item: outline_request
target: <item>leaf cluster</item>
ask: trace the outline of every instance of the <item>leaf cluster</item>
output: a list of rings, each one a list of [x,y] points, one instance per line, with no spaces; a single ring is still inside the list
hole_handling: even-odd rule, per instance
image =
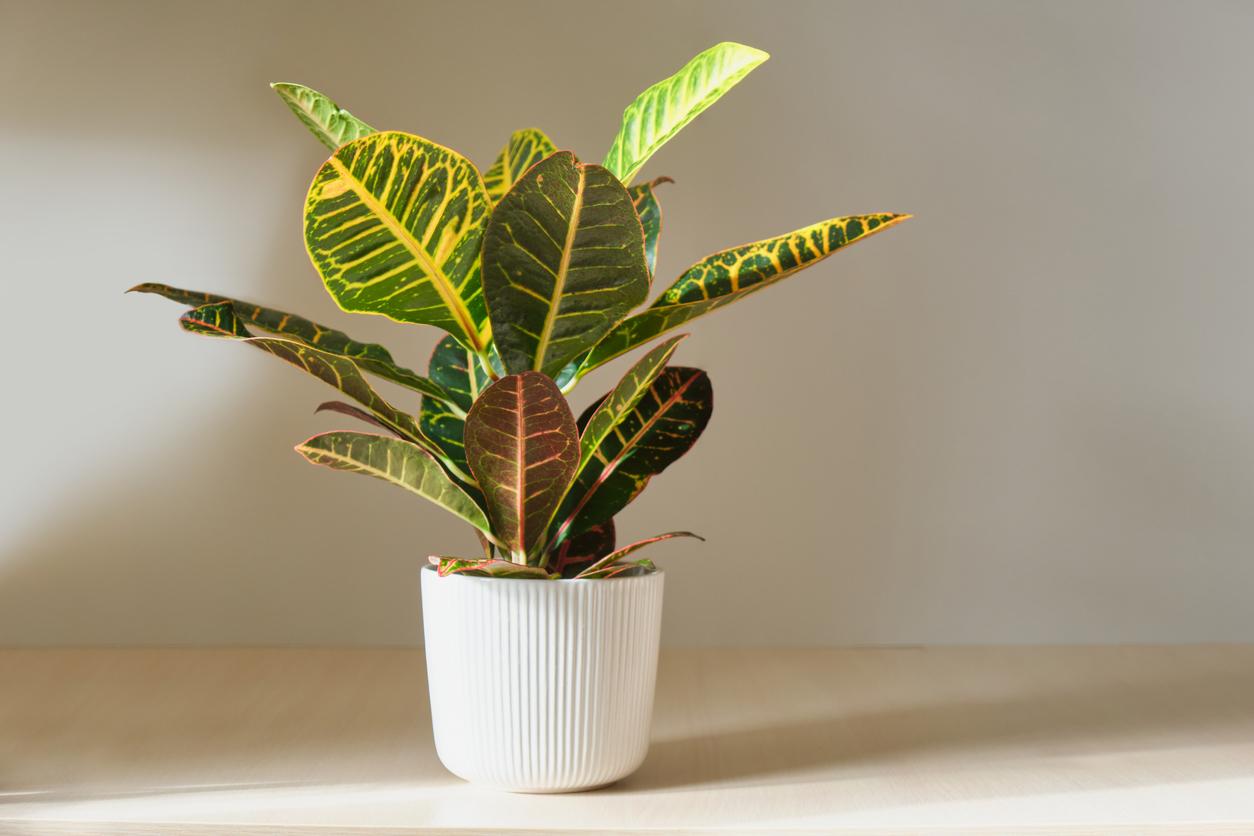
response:
[[[414,134],[376,130],[314,89],[286,82],[272,85],[288,107],[332,153],[315,174],[303,211],[308,256],[340,309],[444,330],[423,375],[397,363],[387,349],[290,313],[223,296],[150,283],[132,289],[159,294],[191,308],[179,320],[184,331],[250,344],[322,380],[346,397],[318,407],[362,420],[376,431],[335,431],[314,436],[295,447],[311,463],[379,478],[437,504],[473,527],[483,550],[480,556],[433,556],[440,573],[516,578],[607,578],[654,570],[652,561],[629,558],[645,545],[693,533],[670,532],[618,547],[613,519],[654,478],[686,453],[706,429],[714,403],[707,373],[669,363],[684,335],[671,333],[695,318],[755,293],[908,216],[884,213],[832,218],[794,231],[712,254],[692,265],[642,309],[651,294],[662,218],[657,193],[668,177],[633,183],[638,172],[661,146],[767,58],[765,52],[726,42],[702,52],[673,75],[648,88],[629,105],[602,164],[585,163],[534,128],[515,132],[486,173],[456,152]],[[652,344],[614,386],[576,419],[565,397],[588,373],[629,351]],[[412,391],[422,398],[416,413],[395,406],[372,387],[371,376]]]

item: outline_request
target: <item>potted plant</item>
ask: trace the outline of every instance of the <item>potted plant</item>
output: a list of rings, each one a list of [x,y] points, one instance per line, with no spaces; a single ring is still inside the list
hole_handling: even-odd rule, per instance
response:
[[[536,129],[517,131],[485,174],[454,151],[409,133],[376,130],[309,87],[272,85],[294,113],[333,153],[312,179],[304,211],[305,238],[313,265],[340,308],[443,329],[424,376],[398,364],[387,349],[289,313],[222,296],[152,283],[133,287],[189,305],[179,324],[188,332],[242,341],[319,377],[349,399],[320,405],[374,426],[372,431],[322,432],[295,447],[311,463],[379,478],[439,505],[467,522],[480,541],[477,555],[438,556],[420,573],[433,723],[439,758],[458,776],[506,789],[537,792],[579,790],[616,781],[639,766],[647,749],[659,637],[664,574],[636,552],[649,544],[693,533],[669,531],[619,547],[613,517],[699,438],[712,415],[712,388],[705,371],[669,364],[689,320],[753,294],[909,216],[887,213],[840,217],[710,255],[688,268],[648,306],[662,218],[655,191],[670,178],[636,182],[638,171],[665,142],[769,56],[751,47],[725,42],[701,53],[674,75],[650,87],[629,105],[602,165],[584,163]],[[614,386],[575,418],[565,396],[593,369],[644,345],[650,347]],[[417,413],[387,401],[370,383],[373,376],[422,396]]]

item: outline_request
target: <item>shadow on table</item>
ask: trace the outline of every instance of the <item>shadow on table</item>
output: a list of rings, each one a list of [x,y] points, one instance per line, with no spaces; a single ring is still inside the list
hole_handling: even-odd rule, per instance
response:
[[[1146,757],[1160,750],[1254,740],[1254,669],[1246,671],[1200,672],[1188,676],[1165,673],[1136,681],[1102,682],[1049,693],[996,700],[975,700],[836,715],[655,741],[641,770],[605,792],[626,792],[689,789],[705,785],[765,785],[784,782],[852,780],[882,773],[887,766],[904,764],[956,771],[974,766],[985,768],[999,760],[1023,762],[1024,758],[1108,755],[1135,751]],[[1245,776],[1254,771],[1254,763],[1234,764],[1232,759],[1196,758],[1170,763],[1172,781]],[[1142,756],[1121,767],[1121,786],[1162,782],[1163,768]]]

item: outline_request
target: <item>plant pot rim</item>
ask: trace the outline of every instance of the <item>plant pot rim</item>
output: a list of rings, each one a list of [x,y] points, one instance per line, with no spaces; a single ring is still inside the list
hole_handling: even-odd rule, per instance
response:
[[[536,583],[581,584],[634,581],[639,581],[664,576],[664,570],[660,568],[642,574],[625,577],[597,578],[566,578],[547,580],[542,580],[535,578],[510,578],[456,574],[439,576],[434,565],[428,564],[423,566],[421,571],[433,573],[442,580],[451,579],[459,579],[465,581],[518,584],[523,583],[529,584]]]

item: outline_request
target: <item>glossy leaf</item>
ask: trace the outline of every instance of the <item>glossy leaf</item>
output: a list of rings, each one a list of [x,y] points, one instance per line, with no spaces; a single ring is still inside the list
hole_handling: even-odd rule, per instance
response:
[[[495,344],[508,373],[535,370],[555,378],[568,363],[594,345],[648,295],[649,281],[641,226],[627,190],[603,167],[578,163],[573,154],[560,151],[532,167],[497,204],[484,238],[483,277]]]
[[[424,398],[419,415],[419,423],[423,431],[444,453],[464,470],[468,470],[464,445],[464,418],[475,400],[491,381],[483,365],[474,352],[467,349],[450,336],[441,339],[434,349],[428,367],[428,376],[452,398],[448,403],[432,398]]]
[[[487,195],[494,203],[500,200],[530,167],[554,153],[557,149],[545,134],[538,129],[530,128],[514,132],[494,163],[484,175],[484,182]]]
[[[337,431],[316,435],[294,448],[310,462],[335,469],[372,476],[428,499],[486,534],[490,534],[488,519],[477,503],[450,478],[438,462],[428,453],[413,443],[401,439],[355,432]]]
[[[303,85],[291,83],[272,83],[271,86],[297,117],[324,145],[333,150],[348,142],[373,133],[374,129],[339,106],[327,96]]]
[[[548,580],[557,579],[557,575],[537,566],[528,566],[501,559],[472,559],[432,555],[429,559],[437,568],[437,573],[442,577],[457,574],[503,578]]]
[[[822,260],[838,250],[897,224],[911,216],[887,213],[832,219],[776,237],[722,251],[707,257],[691,267],[648,308],[626,319],[592,349],[580,366],[579,376],[697,317],[744,298]]]
[[[638,550],[654,543],[678,537],[691,537],[704,542],[704,538],[691,532],[677,531],[658,535],[639,541],[612,552],[594,563],[585,570],[577,575],[578,578],[586,578],[595,577],[612,565]]]
[[[572,578],[593,563],[614,550],[616,539],[614,520],[609,520],[563,542],[550,556],[547,565],[564,578]]]
[[[388,350],[380,344],[357,342],[344,333],[293,314],[216,294],[182,289],[155,283],[144,283],[131,288],[129,292],[152,293],[194,307],[215,303],[230,303],[236,318],[244,323],[297,341],[331,354],[337,354],[349,358],[361,369],[397,384],[452,404],[453,411],[464,415],[465,408],[459,407],[449,393],[436,383],[396,364]]]
[[[305,211],[305,235],[310,256],[332,297],[344,310],[384,315],[399,322],[424,323],[442,328],[476,351],[484,349],[486,316],[480,280],[480,248],[490,205],[477,169],[457,153],[416,136],[398,132],[382,132],[357,139],[340,148],[319,170],[309,191]]]
[[[651,278],[656,273],[657,250],[662,223],[662,215],[660,205],[656,199],[655,188],[661,184],[675,182],[669,177],[659,177],[650,182],[634,186],[628,189],[642,227],[644,235],[646,260]]]
[[[545,532],[572,479],[579,460],[578,437],[573,415],[555,383],[541,372],[527,372],[503,377],[485,390],[468,413],[465,429],[466,452],[470,468],[483,492],[495,534],[514,562],[525,563],[543,541]]]
[[[769,57],[766,52],[736,43],[724,42],[707,49],[693,58],[678,72],[646,89],[624,111],[621,125],[603,164],[624,183],[629,183],[647,161],[660,147]]]
[[[687,335],[679,335],[669,339],[652,349],[627,371],[611,392],[599,402],[586,421],[581,421],[580,450],[580,472],[591,463],[608,435],[616,430],[631,413],[662,372],[678,345]]]
[[[180,319],[180,325],[187,331],[210,336],[237,339],[283,360],[311,374],[362,404],[379,422],[402,438],[418,444],[431,453],[436,454],[464,481],[470,481],[469,475],[457,471],[455,463],[448,462],[439,448],[426,438],[414,417],[395,408],[376,392],[350,359],[289,340],[265,337],[253,337],[235,315],[231,303],[212,303],[185,313]]]
[[[553,542],[557,544],[613,517],[635,498],[650,480],[686,453],[705,429],[713,409],[712,387],[705,372],[695,368],[669,367],[656,379],[636,405],[603,440],[586,465],[581,468],[556,517],[559,524]],[[586,410],[582,423],[601,407],[600,402]]]

